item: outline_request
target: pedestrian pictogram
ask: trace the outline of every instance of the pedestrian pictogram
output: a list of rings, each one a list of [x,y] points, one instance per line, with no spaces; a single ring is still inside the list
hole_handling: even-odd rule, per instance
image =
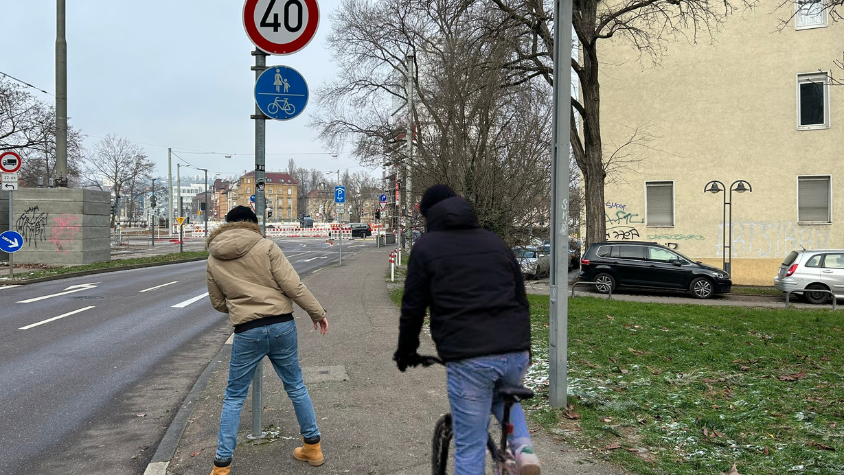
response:
[[[18,154],[14,152],[9,151],[0,154],[0,171],[7,173],[13,173],[17,172],[20,168],[22,163],[22,159]]]
[[[314,36],[319,22],[319,10],[316,0],[246,0],[243,11],[243,21],[246,32],[251,41],[259,48],[267,53],[281,55],[294,53],[306,46]]]
[[[291,119],[301,114],[308,102],[309,94],[307,83],[300,73],[294,69],[287,66],[277,65],[268,67],[259,77],[256,82],[254,95],[256,103],[262,112],[270,118],[278,120],[286,120]]]

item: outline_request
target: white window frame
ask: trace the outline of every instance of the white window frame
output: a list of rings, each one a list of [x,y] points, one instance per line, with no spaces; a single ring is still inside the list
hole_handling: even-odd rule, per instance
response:
[[[292,187],[288,187],[287,189],[288,195],[292,195]]]
[[[830,83],[828,70],[810,73],[801,73],[796,76],[796,122],[798,130],[821,130],[830,128]],[[801,93],[800,88],[801,84],[812,83],[818,83],[823,82],[824,116],[824,122],[821,124],[801,125]]]
[[[676,220],[676,213],[675,184],[673,180],[654,180],[652,181],[645,181],[645,225],[648,227],[655,227],[670,228],[675,226]],[[664,186],[669,184],[671,187],[671,224],[651,224],[649,219],[648,194],[648,189],[649,185],[660,185]]]
[[[833,208],[833,201],[832,197],[833,191],[833,184],[832,175],[798,175],[797,180],[797,218],[798,224],[832,224]],[[827,207],[827,220],[817,221],[806,221],[800,220],[800,183],[801,179],[818,179],[821,178],[828,178],[828,191],[829,189]]]
[[[818,28],[823,28],[828,26],[828,15],[827,0],[821,0],[813,1],[811,0],[794,0],[794,18],[795,30],[806,30]],[[821,9],[819,13],[819,22],[807,23],[802,19],[806,19],[815,17],[818,15],[809,15],[801,14],[801,11],[806,11],[800,7],[809,4],[819,4]]]

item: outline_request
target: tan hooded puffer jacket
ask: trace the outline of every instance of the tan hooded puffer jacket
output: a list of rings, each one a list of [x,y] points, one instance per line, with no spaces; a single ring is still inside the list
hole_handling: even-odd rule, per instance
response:
[[[211,302],[215,309],[224,313],[228,313],[233,326],[265,317],[293,313],[293,301],[306,311],[314,322],[321,320],[327,313],[301,281],[298,275],[279,247],[273,241],[263,238],[259,226],[249,222],[234,222],[224,224],[210,234],[206,242],[210,255],[207,261],[207,285]]]

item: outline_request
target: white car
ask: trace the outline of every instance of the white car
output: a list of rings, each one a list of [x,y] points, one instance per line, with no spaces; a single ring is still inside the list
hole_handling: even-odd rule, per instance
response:
[[[550,259],[548,254],[539,250],[536,247],[530,246],[518,247],[512,248],[515,256],[521,267],[522,273],[526,279],[532,278],[537,279],[543,276],[550,275]]]
[[[787,292],[796,290],[811,289],[830,291],[834,293],[836,298],[844,300],[844,250],[801,250],[791,252],[784,260],[774,281],[774,285],[779,291]],[[807,301],[814,304],[821,304],[827,302],[832,296],[826,292],[796,292],[802,294]]]

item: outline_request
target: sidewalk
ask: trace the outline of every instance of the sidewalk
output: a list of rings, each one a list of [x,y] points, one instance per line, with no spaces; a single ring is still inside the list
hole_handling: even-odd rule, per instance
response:
[[[444,368],[436,367],[398,372],[392,359],[397,339],[399,311],[388,296],[385,278],[389,249],[369,249],[344,259],[342,267],[330,266],[302,278],[328,312],[329,332],[323,337],[315,331],[306,314],[297,307],[295,314],[298,325],[300,359],[323,437],[322,445],[327,461],[317,469],[292,458],[292,452],[301,442],[292,408],[270,363],[265,359],[263,390],[263,427],[271,433],[268,439],[258,442],[248,441],[245,436],[251,432],[251,392],[242,411],[239,439],[231,474],[281,474],[430,475],[430,442],[435,422],[448,408]],[[147,473],[194,474],[206,475],[211,472],[228,365],[228,353],[224,351],[211,365],[218,364],[205,388],[195,401],[183,434],[170,462],[151,465]],[[533,435],[536,449],[543,463],[543,474],[621,475],[626,472],[598,462],[587,453],[574,450],[540,430]],[[432,342],[424,338],[420,353],[434,354]],[[184,405],[174,422],[183,417]]]

